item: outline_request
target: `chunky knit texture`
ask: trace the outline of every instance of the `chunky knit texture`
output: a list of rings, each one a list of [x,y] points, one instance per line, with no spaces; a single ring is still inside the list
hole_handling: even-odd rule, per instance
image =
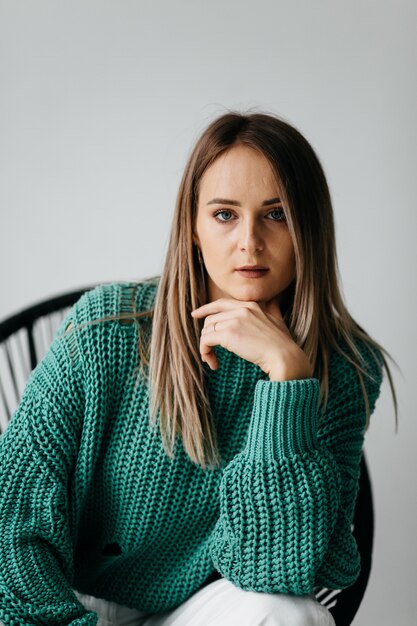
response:
[[[319,425],[319,382],[317,378],[272,382],[259,367],[216,345],[219,370],[206,367],[208,391],[216,425],[223,468],[204,470],[190,461],[178,437],[173,461],[164,452],[159,430],[149,426],[149,394],[144,378],[137,382],[138,342],[142,324],[107,321],[65,335],[66,327],[116,313],[153,308],[157,281],[102,284],[82,296],[63,321],[46,356],[31,373],[19,405],[0,443],[0,618],[6,625],[47,624],[96,625],[97,615],[84,609],[72,589],[152,613],[175,608],[197,590],[216,571],[242,589],[306,595],[317,586],[342,589],[354,583],[360,571],[360,557],[351,531],[366,421],[365,404],[356,370],[337,352],[331,354],[328,407]],[[355,340],[376,380],[365,379],[372,412],[381,388],[382,370],[363,343]]]

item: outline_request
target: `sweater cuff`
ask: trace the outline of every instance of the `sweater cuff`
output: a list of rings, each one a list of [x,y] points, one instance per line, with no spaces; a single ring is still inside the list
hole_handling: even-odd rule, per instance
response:
[[[320,397],[320,381],[316,378],[309,378],[284,381],[269,381],[261,380],[256,383],[253,408],[246,449],[247,456],[256,459],[273,459],[277,460],[317,449],[318,408]]]

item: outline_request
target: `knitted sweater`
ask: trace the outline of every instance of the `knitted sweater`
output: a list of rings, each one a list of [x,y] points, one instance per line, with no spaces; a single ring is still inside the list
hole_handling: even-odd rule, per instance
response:
[[[63,320],[45,357],[31,373],[19,405],[0,441],[0,620],[7,625],[96,625],[97,614],[85,609],[74,594],[75,590],[144,611],[157,612],[172,609],[185,601],[216,572],[244,590],[307,594],[316,586],[341,589],[354,583],[360,571],[360,557],[351,529],[357,491],[366,418],[365,403],[356,369],[336,351],[331,354],[328,405],[320,423],[318,409],[320,386],[318,378],[272,381],[259,367],[216,345],[219,369],[206,368],[207,386],[216,426],[223,467],[204,470],[190,460],[178,439],[173,460],[165,454],[159,430],[149,426],[149,398],[146,380],[138,378],[140,322],[127,324],[113,319],[65,334],[66,327],[116,313],[153,308],[157,281],[105,283],[84,294]],[[377,382],[364,377],[372,412],[379,394],[382,377],[381,362],[376,365],[364,343],[354,339]]]

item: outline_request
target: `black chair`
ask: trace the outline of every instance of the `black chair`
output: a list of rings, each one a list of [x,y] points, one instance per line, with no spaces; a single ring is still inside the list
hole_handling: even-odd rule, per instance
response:
[[[27,380],[31,372],[46,353],[60,324],[74,303],[87,291],[95,287],[95,285],[90,285],[34,304],[0,322],[0,433],[4,431],[14,411],[19,403]]]
[[[96,286],[91,285],[86,287],[37,303],[0,322],[0,433],[6,429],[8,422],[19,403],[26,381],[31,372],[46,352],[54,337],[56,330],[73,304],[87,291]],[[317,587],[313,590],[317,599],[322,605],[326,606],[333,616],[337,626],[347,626],[351,624],[358,610],[365,593],[371,571],[374,530],[374,513],[371,484],[366,459],[363,453],[360,468],[361,468],[359,490],[357,498],[352,529],[361,557],[361,572],[354,584],[343,590],[326,589]]]

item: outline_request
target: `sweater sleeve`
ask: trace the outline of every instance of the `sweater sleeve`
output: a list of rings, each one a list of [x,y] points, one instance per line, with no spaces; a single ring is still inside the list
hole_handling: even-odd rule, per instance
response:
[[[33,371],[26,384],[20,403],[0,441],[0,622],[6,625],[93,625],[97,623],[97,613],[87,611],[75,595],[71,586],[73,570],[73,545],[69,523],[69,482],[77,447],[77,425],[82,414],[82,390],[81,365],[76,356],[75,343],[67,342],[63,330],[69,320],[67,316],[45,357]]]
[[[273,593],[277,592],[300,595],[313,593],[315,585],[341,589],[353,584],[360,572],[360,556],[351,528],[359,481],[360,465],[366,420],[365,403],[356,369],[338,353],[329,376],[329,395],[327,407],[319,425],[320,382],[317,378],[299,379],[280,382],[260,380],[256,383],[252,413],[246,446],[224,469],[220,489],[220,514],[213,533],[211,552],[214,565],[223,576],[242,589]],[[382,381],[382,367],[375,362],[370,369],[373,379],[363,376],[372,414]]]

